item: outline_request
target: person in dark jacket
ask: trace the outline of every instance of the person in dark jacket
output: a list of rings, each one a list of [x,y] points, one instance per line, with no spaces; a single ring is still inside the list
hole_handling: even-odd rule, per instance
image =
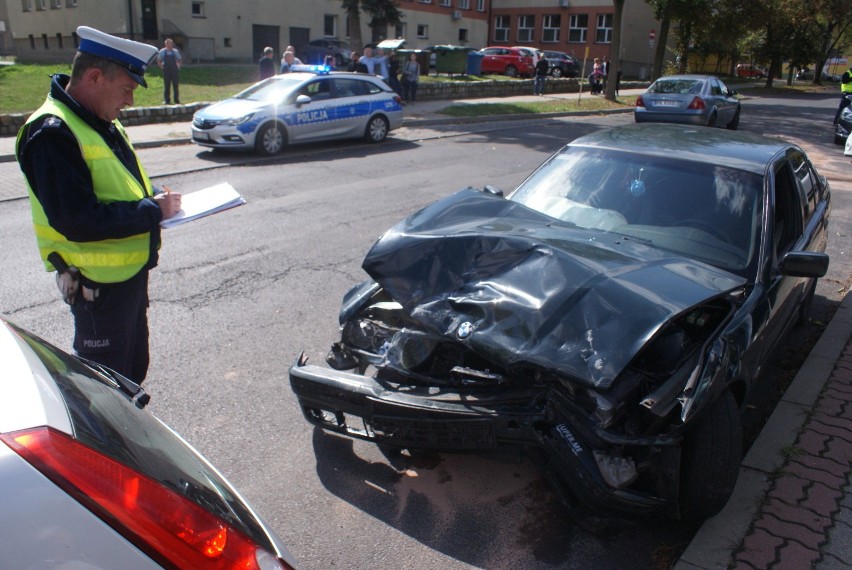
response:
[[[262,57],[258,60],[259,68],[259,75],[261,81],[276,74],[276,63],[274,60],[274,51],[272,47],[265,47]]]
[[[549,69],[549,64],[546,58],[541,56],[535,66],[534,89],[534,95],[543,95],[544,88]]]

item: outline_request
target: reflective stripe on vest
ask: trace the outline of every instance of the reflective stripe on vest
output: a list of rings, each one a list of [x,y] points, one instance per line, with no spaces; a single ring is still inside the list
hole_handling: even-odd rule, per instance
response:
[[[40,255],[48,272],[55,269],[46,257],[53,251],[58,252],[67,264],[78,267],[86,278],[98,283],[115,283],[125,281],[139,272],[148,263],[151,234],[147,232],[124,238],[108,239],[91,242],[72,242],[50,226],[41,204],[35,196],[27,181],[34,228]],[[63,120],[77,139],[82,155],[92,177],[94,192],[99,202],[108,203],[116,201],[137,201],[153,194],[150,181],[136,158],[137,164],[144,181],[144,187],[118,159],[100,135],[66,106],[49,96],[42,107],[28,119],[27,124],[47,114],[54,115]],[[126,135],[118,120],[112,122],[127,141]]]

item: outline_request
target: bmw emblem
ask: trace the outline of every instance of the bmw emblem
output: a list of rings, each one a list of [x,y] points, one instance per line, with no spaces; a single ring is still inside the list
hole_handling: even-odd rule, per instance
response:
[[[457,336],[460,340],[464,340],[470,337],[474,329],[474,325],[470,322],[467,321],[460,324],[457,330]]]

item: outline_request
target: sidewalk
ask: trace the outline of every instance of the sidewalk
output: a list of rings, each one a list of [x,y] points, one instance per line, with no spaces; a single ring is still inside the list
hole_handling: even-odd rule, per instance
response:
[[[847,294],[844,300],[742,463],[734,495],[721,513],[705,522],[675,566],[675,570],[770,569],[776,570],[813,568],[828,570],[852,567],[852,398],[852,295]],[[494,119],[490,117],[459,119],[440,115],[438,111],[452,104],[503,103],[578,97],[577,93],[457,100],[426,101],[406,106],[403,127],[415,128],[441,124],[459,124]],[[187,121],[126,127],[137,149],[190,143],[190,126]],[[14,137],[0,137],[0,162],[14,161]],[[500,116],[501,120],[545,118],[548,114]],[[628,98],[641,93],[642,89],[622,90],[619,97]],[[613,112],[632,112],[630,107]]]

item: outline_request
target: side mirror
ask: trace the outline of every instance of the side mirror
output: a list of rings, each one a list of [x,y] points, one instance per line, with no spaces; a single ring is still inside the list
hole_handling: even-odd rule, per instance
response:
[[[504,194],[502,190],[494,186],[490,185],[485,185],[483,191],[484,193],[493,195],[499,197],[504,197]]]
[[[296,106],[301,106],[309,103],[313,100],[308,96],[303,94],[302,95],[298,95],[295,102]]]
[[[788,252],[782,258],[780,265],[780,271],[782,274],[796,277],[805,277],[820,278],[824,276],[827,272],[829,264],[829,256],[823,253],[807,252]]]

